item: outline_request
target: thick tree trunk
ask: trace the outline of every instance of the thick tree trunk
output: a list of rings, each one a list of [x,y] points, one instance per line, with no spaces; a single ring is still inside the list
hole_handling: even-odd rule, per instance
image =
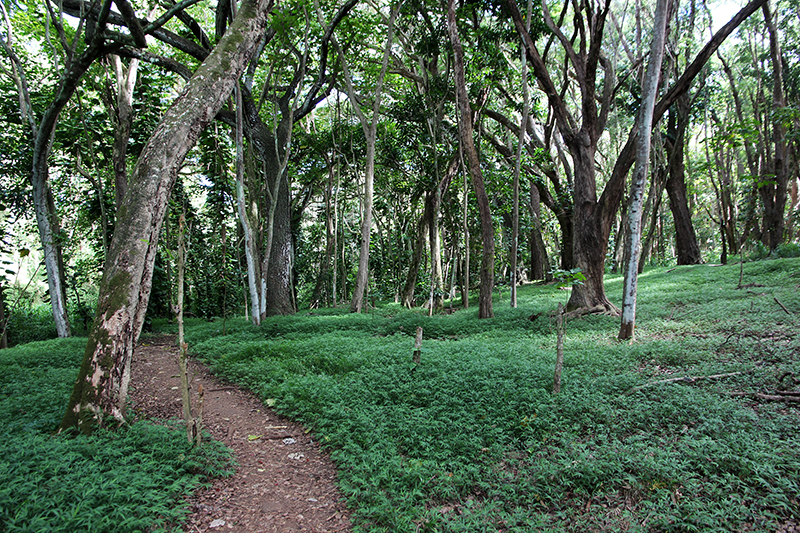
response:
[[[149,298],[159,235],[170,195],[182,162],[202,130],[214,117],[230,94],[238,77],[244,70],[266,22],[271,0],[245,0],[229,30],[193,76],[154,132],[141,154],[118,217],[118,223],[106,263],[98,301],[96,318],[88,342],[82,365],[60,427],[61,431],[76,429],[87,434],[108,416],[125,421],[125,405],[130,377],[130,363],[134,344],[140,333]]]
[[[782,56],[780,46],[778,31],[773,21],[768,1],[762,5],[762,9],[770,40],[770,51],[773,73],[773,121],[772,125],[774,149],[772,160],[772,173],[774,178],[763,185],[759,189],[764,209],[764,219],[763,224],[767,239],[767,245],[773,252],[784,239],[785,220],[784,215],[788,194],[788,165],[786,131],[781,113],[786,106],[786,102],[783,90]]]
[[[472,112],[466,87],[463,50],[458,33],[456,24],[454,0],[448,0],[447,17],[448,31],[453,48],[454,56],[454,70],[458,104],[460,113],[458,123],[460,140],[463,151],[466,156],[468,169],[476,195],[481,222],[482,258],[480,277],[481,281],[479,297],[479,318],[493,318],[492,294],[494,282],[494,232],[489,201],[485,190],[479,157],[473,140]]]
[[[280,181],[277,191],[274,214],[268,222],[272,229],[272,236],[269,251],[269,265],[266,271],[266,312],[267,316],[295,314],[296,310],[293,281],[294,251],[291,224],[291,200],[288,174],[285,167],[278,177]]]
[[[584,285],[574,285],[567,306],[567,310],[586,309],[601,309],[607,312],[617,313],[617,309],[607,298],[603,285],[605,253],[608,247],[609,232],[599,231],[602,227],[603,222],[598,213],[595,189],[594,144],[587,142],[579,142],[569,147],[573,153],[575,183],[575,200],[573,216],[573,226],[574,230],[573,247],[575,267],[580,269],[586,279]]]
[[[665,145],[668,159],[668,177],[666,185],[670,208],[674,220],[677,264],[682,265],[700,264],[702,259],[689,208],[685,178],[685,151],[686,131],[689,121],[689,95],[683,94],[670,109],[668,123],[668,133]]]

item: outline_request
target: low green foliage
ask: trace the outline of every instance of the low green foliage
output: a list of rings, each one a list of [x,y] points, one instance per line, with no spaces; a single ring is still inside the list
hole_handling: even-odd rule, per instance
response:
[[[99,431],[90,437],[81,436],[73,438],[52,435],[63,413],[87,340],[74,338],[31,343],[0,351],[0,532],[69,532],[84,531],[125,532],[175,529],[187,512],[180,498],[211,476],[229,473],[230,456],[225,448],[215,442],[206,442],[199,450],[189,447],[183,430],[142,421],[117,431]]]
[[[217,372],[258,392],[268,403],[308,425],[329,448],[339,467],[340,486],[354,508],[358,531],[771,531],[800,517],[800,452],[796,408],[730,396],[730,391],[773,391],[781,374],[799,371],[800,260],[780,259],[744,265],[743,289],[737,289],[740,266],[717,267],[706,265],[647,271],[640,277],[636,342],[627,345],[616,342],[617,319],[596,315],[568,322],[562,394],[550,394],[556,341],[549,314],[565,296],[553,286],[526,286],[519,291],[520,309],[510,309],[505,301],[495,301],[495,319],[477,320],[475,309],[430,317],[391,305],[360,315],[330,310],[269,319],[259,329],[240,321],[228,321],[228,335],[221,335],[220,323],[192,324],[187,334],[195,352]],[[712,375],[739,371],[747,372],[723,379],[651,384],[671,377]],[[424,327],[421,364],[411,364],[415,327]],[[621,293],[621,277],[609,277],[606,288],[613,300]]]

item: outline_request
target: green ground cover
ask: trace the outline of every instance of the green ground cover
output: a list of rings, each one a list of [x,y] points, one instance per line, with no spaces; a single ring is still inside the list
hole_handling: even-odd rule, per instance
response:
[[[800,377],[800,259],[783,259],[744,264],[743,288],[739,288],[739,265],[721,267],[706,265],[647,271],[640,279],[636,342],[617,343],[618,319],[604,316],[586,317],[568,322],[562,394],[551,394],[556,339],[550,313],[568,295],[552,286],[525,286],[520,292],[520,308],[510,310],[507,299],[495,302],[495,319],[477,320],[475,309],[430,317],[389,304],[359,316],[340,310],[322,310],[269,319],[258,329],[240,321],[219,322],[190,324],[186,335],[195,355],[206,361],[215,372],[254,390],[269,404],[306,424],[330,449],[339,469],[341,489],[354,508],[357,531],[415,532],[420,531],[773,531],[800,519],[800,445],[798,409],[789,404],[763,402],[730,393],[774,391],[785,373]],[[671,377],[712,375],[744,372],[727,378],[636,387]],[[420,365],[410,363],[416,326],[425,328]],[[606,287],[613,300],[621,293],[621,278],[609,276]]]
[[[90,437],[53,436],[67,402],[86,343],[85,337],[29,343],[0,351],[0,532],[129,532],[175,530],[188,510],[181,503],[183,495],[195,488],[209,476],[226,474],[230,469],[228,450],[211,441],[197,450],[189,447],[183,429],[141,421],[115,431],[98,431]]]

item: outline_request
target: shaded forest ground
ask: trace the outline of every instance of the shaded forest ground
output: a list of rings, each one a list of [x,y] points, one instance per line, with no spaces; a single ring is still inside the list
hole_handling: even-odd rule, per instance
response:
[[[270,319],[258,329],[240,319],[190,323],[186,333],[192,352],[220,376],[250,389],[266,404],[309,428],[308,437],[328,448],[338,468],[339,487],[351,506],[355,528],[365,531],[797,531],[800,520],[800,412],[792,394],[800,391],[800,259],[782,259],[745,264],[742,280],[738,265],[658,268],[641,276],[636,342],[617,343],[618,319],[599,315],[568,321],[562,393],[551,394],[556,337],[550,313],[568,294],[551,286],[523,286],[518,310],[508,307],[507,292],[495,297],[496,319],[477,320],[475,308],[431,317],[390,304],[357,316],[342,310],[319,310]],[[129,429],[76,439],[50,437],[69,395],[85,339],[30,343],[0,353],[0,531],[136,531],[157,526],[170,528],[185,521],[189,508],[175,506],[204,479],[233,471],[224,449],[212,442],[200,450],[188,448],[182,431],[139,421]],[[417,325],[425,330],[420,364],[410,362]],[[606,286],[612,298],[621,293],[621,278],[610,277]]]

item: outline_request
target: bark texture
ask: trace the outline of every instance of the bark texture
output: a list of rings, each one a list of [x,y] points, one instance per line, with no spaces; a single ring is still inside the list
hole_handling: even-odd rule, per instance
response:
[[[459,111],[458,129],[462,150],[466,156],[468,170],[477,199],[481,223],[482,256],[480,277],[479,306],[479,318],[493,318],[492,294],[494,282],[494,232],[489,201],[485,190],[479,157],[473,139],[472,112],[466,88],[463,50],[456,25],[455,8],[454,0],[449,0],[447,12],[447,26],[454,53],[454,73]]]
[[[641,253],[642,215],[645,187],[649,167],[653,113],[658,89],[661,66],[664,54],[668,13],[668,0],[658,0],[656,7],[652,41],[650,51],[650,55],[643,85],[642,102],[637,120],[640,124],[636,152],[636,160],[631,189],[631,203],[628,222],[629,242],[629,260],[625,268],[621,325],[619,340],[632,339],[635,325],[635,321],[639,258]]]
[[[79,374],[60,427],[60,431],[75,430],[87,433],[109,416],[121,422],[125,421],[125,405],[130,377],[130,362],[134,344],[140,334],[152,283],[152,276],[159,235],[169,197],[185,155],[194,144],[201,131],[214,117],[230,94],[238,78],[244,70],[266,22],[272,0],[245,0],[232,26],[200,67],[161,121],[142,152],[133,174],[131,184],[118,214],[118,225],[109,251],[99,296],[96,315]]]
[[[668,160],[668,177],[666,183],[666,188],[676,233],[675,238],[677,261],[678,265],[700,264],[702,259],[691,217],[688,201],[685,179],[685,165],[684,150],[686,139],[686,130],[689,120],[689,97],[685,93],[670,109],[668,124],[668,134],[665,144]]]

